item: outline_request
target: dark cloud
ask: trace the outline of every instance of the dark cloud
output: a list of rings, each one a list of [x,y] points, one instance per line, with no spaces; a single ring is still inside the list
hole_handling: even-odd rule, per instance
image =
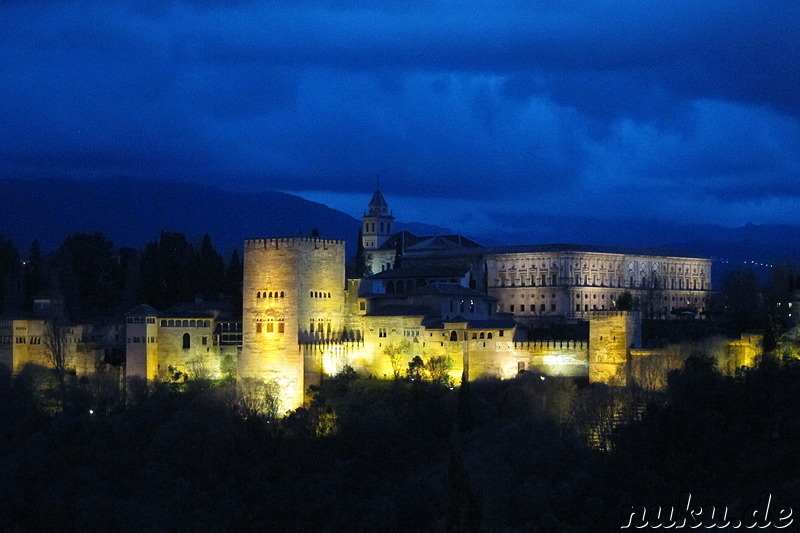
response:
[[[271,188],[315,194],[364,192],[377,174],[384,176],[385,190],[399,198],[451,198],[453,222],[484,227],[501,226],[493,214],[509,208],[522,220],[533,220],[537,213],[579,213],[588,209],[611,216],[621,208],[665,217],[690,210],[718,218],[735,209],[774,218],[779,207],[788,219],[800,198],[800,41],[797,30],[800,6],[796,1],[761,2],[680,0],[658,4],[635,1],[499,2],[492,0],[413,2],[311,0],[279,2],[193,0],[151,2],[118,0],[103,2],[4,2],[0,12],[0,176],[138,177],[191,179],[239,188]]]

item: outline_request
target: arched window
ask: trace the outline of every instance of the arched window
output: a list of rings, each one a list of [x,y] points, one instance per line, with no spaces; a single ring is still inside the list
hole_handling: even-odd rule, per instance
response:
[[[284,296],[284,291],[282,291],[280,292],[280,296],[282,299],[285,295]]]
[[[331,294],[329,291],[327,294],[327,298],[331,298]]]
[[[261,291],[257,292],[257,298],[261,298],[261,292],[259,292]]]
[[[450,335],[450,341],[453,342],[457,341],[458,340],[456,331],[452,331]]]
[[[271,290],[268,294],[268,297],[271,298],[273,297],[273,294]]]
[[[492,332],[488,332],[486,338],[488,339],[492,339],[493,336]]]
[[[485,338],[485,334],[486,333],[482,332],[479,335],[480,340]]]
[[[314,296],[313,291],[310,291],[309,296],[312,297]]]
[[[185,351],[186,350],[190,348],[190,337],[189,333],[184,333],[182,341],[182,347]]]

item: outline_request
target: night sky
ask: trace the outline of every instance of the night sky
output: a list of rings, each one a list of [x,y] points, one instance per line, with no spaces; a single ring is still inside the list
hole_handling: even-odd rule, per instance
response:
[[[800,197],[800,1],[619,1],[414,0],[294,1],[90,1],[6,0],[0,4],[0,177],[103,179],[107,177],[195,181],[239,191],[274,189],[297,194],[360,217],[378,176],[397,218],[445,225],[468,234],[486,234],[511,224],[533,224],[545,218],[606,217],[725,224],[796,223]]]

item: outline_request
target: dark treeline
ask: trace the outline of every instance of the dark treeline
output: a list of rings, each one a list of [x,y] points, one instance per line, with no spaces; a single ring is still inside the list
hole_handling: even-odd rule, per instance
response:
[[[65,313],[72,321],[118,315],[142,303],[147,303],[161,310],[177,303],[191,302],[198,298],[207,300],[230,299],[234,309],[240,309],[242,266],[237,250],[226,262],[215,249],[207,233],[198,245],[192,245],[182,233],[165,232],[143,249],[124,247],[118,248],[101,233],[78,233],[68,236],[56,251],[44,254],[35,240],[26,253],[20,253],[7,238],[0,236],[0,312],[31,311],[35,297],[63,298]]]
[[[678,505],[681,494],[691,493],[694,503],[729,506],[731,516],[739,516],[766,491],[775,501],[799,508],[800,368],[797,360],[764,359],[759,366],[730,377],[718,373],[709,359],[697,354],[671,375],[666,393],[650,399],[641,421],[624,423],[625,406],[636,400],[634,391],[524,373],[511,380],[479,380],[455,391],[441,384],[400,379],[389,381],[361,378],[349,371],[327,380],[315,390],[311,404],[279,419],[266,401],[268,390],[201,381],[177,384],[129,382],[126,390],[102,374],[70,382],[68,408],[61,410],[52,372],[31,365],[16,376],[0,371],[0,531],[617,531],[625,505]]]

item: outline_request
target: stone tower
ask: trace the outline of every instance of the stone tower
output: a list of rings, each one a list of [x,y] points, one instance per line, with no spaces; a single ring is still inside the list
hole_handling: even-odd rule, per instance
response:
[[[641,323],[641,313],[632,311],[592,311],[590,315],[589,352],[589,381],[625,385],[627,380],[629,353],[630,348],[640,348],[642,340]]]
[[[392,234],[392,226],[394,219],[389,210],[388,205],[380,190],[379,184],[369,204],[367,213],[363,215],[362,220],[363,224],[362,229],[362,243],[365,251],[369,251],[377,249],[386,242]]]
[[[236,371],[240,378],[251,377],[279,383],[281,391],[281,410],[287,410],[302,406],[307,387],[319,381],[321,370],[315,361],[304,357],[300,344],[335,338],[344,326],[345,246],[343,241],[309,238],[247,239],[244,246],[243,310],[243,344]]]
[[[158,336],[157,311],[149,305],[140,305],[126,314],[126,325],[125,332],[127,340],[126,347],[126,377],[139,377],[149,380],[155,379],[158,372],[158,349],[157,340]]]

